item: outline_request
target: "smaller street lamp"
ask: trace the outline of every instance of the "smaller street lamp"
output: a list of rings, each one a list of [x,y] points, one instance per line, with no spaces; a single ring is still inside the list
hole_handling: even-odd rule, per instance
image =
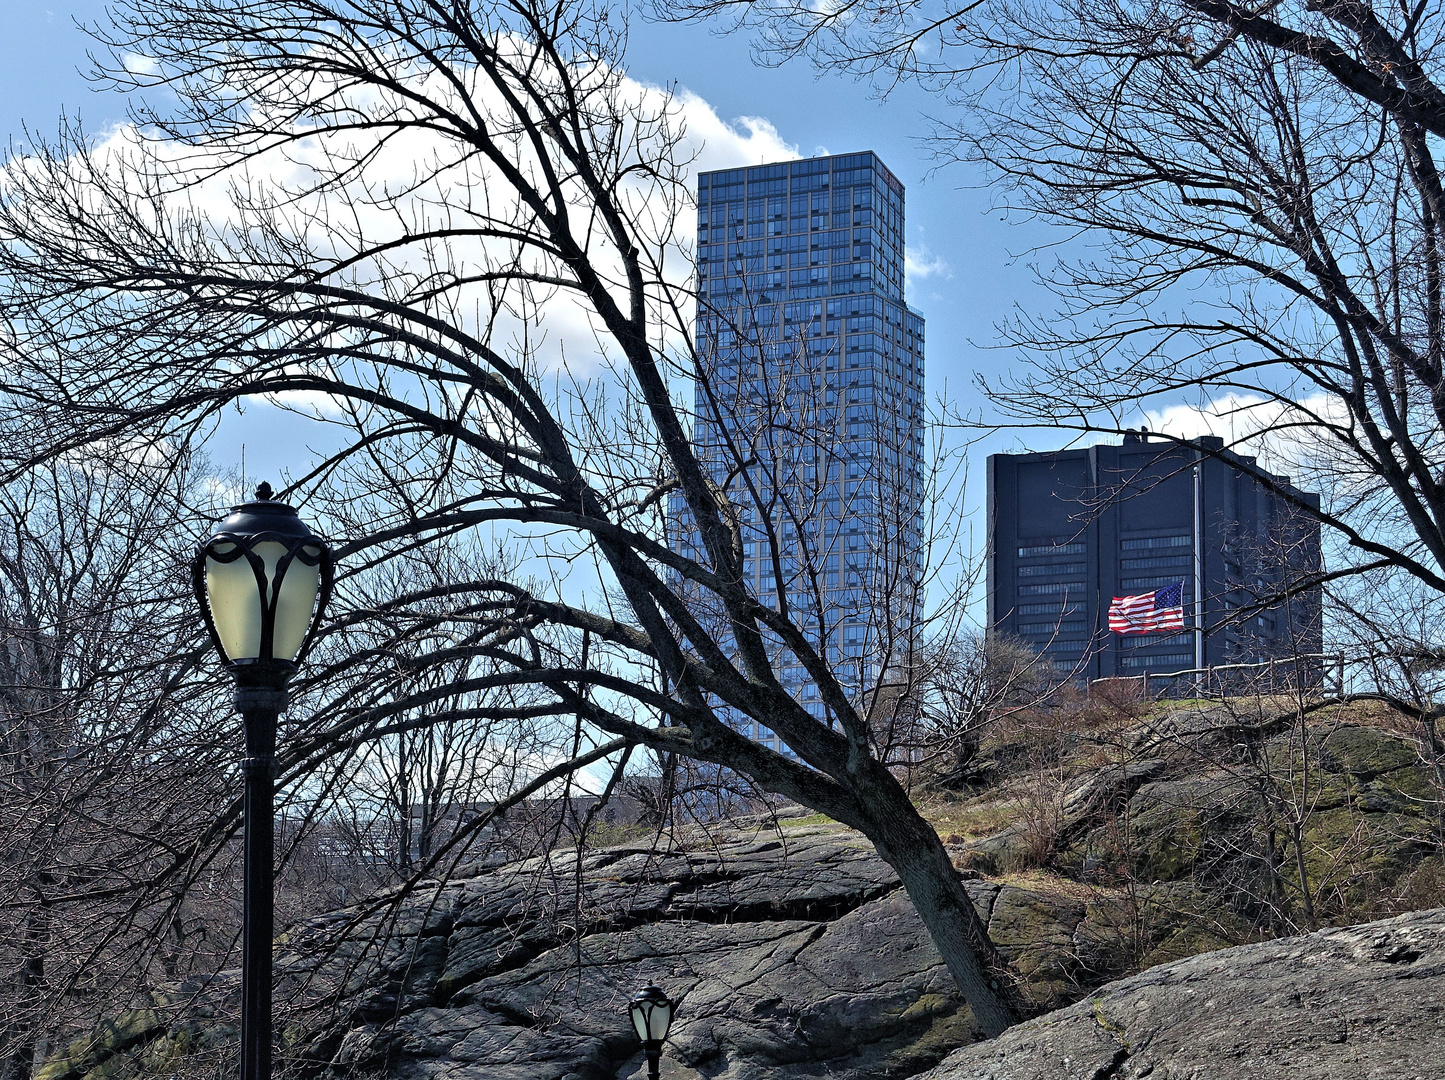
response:
[[[271,1080],[271,992],[273,932],[274,756],[278,718],[288,703],[287,686],[313,637],[332,587],[332,557],[324,541],[302,522],[294,508],[273,500],[269,483],[256,488],[256,500],[234,507],[196,554],[192,567],[193,585],[210,638],[235,680],[234,705],[243,718],[245,733],[242,1005],[241,1020],[241,1080]]]
[[[633,1026],[642,1042],[648,1065],[649,1080],[658,1080],[662,1045],[667,1036],[677,1003],[667,997],[662,989],[650,981],[645,987],[638,991],[628,1006]]]

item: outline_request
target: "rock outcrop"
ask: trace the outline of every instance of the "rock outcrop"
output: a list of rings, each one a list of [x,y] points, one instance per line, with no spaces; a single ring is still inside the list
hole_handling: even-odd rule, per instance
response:
[[[649,978],[683,1000],[662,1064],[667,1080],[855,1080],[926,1075],[931,1080],[1245,1080],[1439,1080],[1445,1070],[1445,910],[1416,913],[1381,923],[1211,952],[1101,986],[1129,942],[1136,951],[1123,967],[1218,944],[1164,918],[1156,941],[1106,891],[1048,892],[974,878],[965,883],[993,938],[1027,980],[1036,1001],[1084,999],[980,1044],[969,1014],[894,874],[860,836],[835,825],[795,818],[776,829],[735,830],[693,849],[659,852],[633,845],[473,870],[416,890],[384,908],[350,908],[288,929],[277,962],[281,1075],[333,1080],[616,1080],[644,1076],[643,1061],[625,1015],[627,998]],[[54,1080],[110,1080],[175,1075],[188,1046],[207,1045],[213,1059],[234,1032],[203,1020],[199,1006],[234,996],[236,973],[228,971],[176,1007],[129,1014],[45,1067]],[[1181,899],[1174,886],[1159,886],[1150,904]]]
[[[477,870],[406,898],[382,947],[307,961],[307,942],[325,942],[348,912],[294,930],[292,974],[338,990],[329,1016],[305,1018],[302,1061],[311,1076],[525,1080],[604,1080],[638,1073],[642,1062],[624,1016],[626,998],[649,977],[684,999],[665,1059],[666,1077],[735,1080],[833,1077],[841,1080],[916,1075],[977,1038],[970,1016],[893,873],[860,836],[834,825],[796,817],[778,830],[730,831],[691,850],[653,851],[638,845]],[[1291,751],[1285,734],[1236,747],[1214,717],[1194,717],[1203,734],[1142,727],[1133,759],[1084,767],[1061,799],[1055,850],[1081,863],[1074,883],[1051,877],[1038,889],[975,877],[966,885],[992,937],[1022,976],[1036,1006],[1077,1003],[947,1059],[936,1080],[1040,1080],[1265,1076],[1395,1078],[1445,1076],[1431,991],[1444,963],[1445,916],[1440,913],[1194,956],[1259,932],[1222,905],[1221,897],[1251,897],[1247,855],[1230,862],[1254,827],[1254,789],[1240,780]],[[1383,731],[1339,724],[1312,744],[1317,778],[1309,795],[1311,851],[1342,852],[1317,872],[1360,883],[1392,881],[1426,856],[1428,823],[1410,796],[1426,782],[1418,760],[1400,738]],[[990,838],[956,845],[958,859],[993,872],[1018,864],[1015,849],[1032,838],[1017,822]],[[1337,811],[1352,829],[1348,844],[1323,833]],[[1106,980],[1155,964],[1163,965],[1111,985]],[[1114,863],[1135,870],[1127,880],[1107,872]]]
[[[358,962],[337,1013],[306,1050],[316,1072],[341,1076],[358,1068],[400,1078],[440,1076],[494,1080],[580,1080],[628,1075],[642,1062],[626,1019],[626,999],[650,977],[684,1000],[667,1053],[668,1076],[792,1076],[799,1067],[835,1061],[839,1077],[916,1073],[971,1036],[972,1025],[926,935],[890,869],[860,839],[825,825],[737,835],[699,851],[656,853],[638,846],[587,853],[580,864],[565,856],[484,870],[406,900],[391,947],[378,963]],[[317,922],[300,937],[323,941],[329,928]],[[317,968],[323,977],[337,965],[334,957]]]
[[[1397,1080],[1445,1076],[1439,1031],[1445,993],[1445,911],[1233,949],[1224,947],[1296,925],[1441,903],[1433,782],[1408,741],[1382,728],[1340,722],[1293,734],[1274,723],[1243,725],[1221,708],[1181,710],[1110,734],[1106,745],[1086,731],[1060,738],[1047,776],[1001,742],[982,757],[996,783],[975,797],[947,791],[934,811],[975,906],[1037,1010],[1066,1006],[977,1047],[974,1023],[893,872],[860,835],[797,808],[779,822],[737,822],[662,851],[645,842],[468,869],[288,927],[279,942],[277,995],[280,1074],[309,1080],[614,1080],[643,1074],[639,1045],[626,1019],[626,1000],[649,978],[683,1000],[663,1062],[669,1080],[852,1080],[932,1074],[936,1080],[1228,1080],[1272,1076]],[[239,973],[227,970],[119,1018],[45,1065],[49,1080],[122,1080],[179,1075],[173,1062],[230,1055]],[[1299,858],[1264,857],[1254,848],[1286,811],[1300,813]],[[1292,911],[1302,877],[1318,901],[1316,913]]]
[[[1445,909],[1408,914],[1386,921],[1228,949],[1167,964],[1102,987],[1077,1004],[1013,1028],[997,1040],[960,1049],[920,1080],[1257,1080],[1271,1076],[1293,1080],[1436,1080],[1445,1075]]]
[[[1174,711],[1099,739],[1084,731],[1060,735],[1048,783],[1006,744],[991,748],[981,766],[994,784],[978,793],[979,802],[1010,808],[1013,818],[1000,828],[958,838],[956,860],[990,876],[1041,864],[1084,884],[1191,886],[1213,910],[1195,909],[1201,923],[1214,920],[1239,941],[1311,923],[1361,921],[1410,908],[1441,904],[1445,864],[1440,855],[1436,781],[1414,742],[1378,725],[1332,722],[1309,728],[1243,723],[1223,704]]]
[[[291,931],[284,965],[295,984],[337,990],[326,1019],[296,1017],[311,1034],[302,1057],[311,1075],[343,1076],[360,1070],[394,1078],[448,1077],[452,1080],[599,1080],[632,1073],[642,1062],[625,1017],[625,1001],[649,977],[683,1000],[668,1048],[665,1076],[731,1079],[831,1076],[842,1080],[913,1075],[976,1037],[972,1019],[895,875],[863,838],[837,825],[785,823],[780,831],[733,832],[695,850],[659,853],[637,846],[585,853],[580,866],[569,856],[485,869],[412,895],[399,908],[386,950],[368,958],[354,945],[322,959],[307,959],[351,913],[340,913]],[[970,880],[967,887],[994,940],[1026,976],[1039,999],[1071,998],[1103,978],[1093,959],[1108,953],[1114,930],[1104,907],[1001,883]],[[364,924],[351,940],[371,937]]]

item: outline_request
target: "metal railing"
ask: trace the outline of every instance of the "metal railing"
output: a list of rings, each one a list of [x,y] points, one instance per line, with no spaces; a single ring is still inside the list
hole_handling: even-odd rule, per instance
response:
[[[1207,697],[1243,693],[1281,693],[1304,689],[1317,689],[1326,686],[1326,673],[1333,673],[1334,693],[1343,695],[1345,687],[1345,657],[1343,653],[1317,653],[1300,655],[1257,662],[1223,664],[1165,672],[1144,672],[1137,675],[1122,675],[1089,680],[1087,686],[1102,682],[1113,684],[1140,681],[1143,698],[1170,696]]]

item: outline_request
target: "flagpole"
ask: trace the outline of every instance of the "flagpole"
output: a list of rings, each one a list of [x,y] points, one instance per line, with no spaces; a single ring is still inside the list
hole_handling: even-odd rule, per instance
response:
[[[1193,469],[1194,620],[1195,648],[1195,668],[1204,669],[1203,584],[1202,473],[1202,462],[1197,459]]]

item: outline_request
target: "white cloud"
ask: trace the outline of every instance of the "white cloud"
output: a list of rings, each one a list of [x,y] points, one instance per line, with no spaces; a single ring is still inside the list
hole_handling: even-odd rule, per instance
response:
[[[337,420],[344,418],[348,413],[345,401],[336,395],[320,391],[304,390],[282,392],[263,396],[260,400],[306,415],[322,419]]]
[[[104,243],[127,242],[123,231],[139,218],[170,216],[175,222],[152,229],[230,249],[233,267],[282,259],[316,267],[360,250],[434,229],[477,224],[476,207],[526,225],[532,220],[502,177],[466,145],[420,128],[385,134],[316,132],[267,150],[219,141],[187,146],[157,140],[131,126],[119,126],[68,163],[83,201],[77,208],[43,197],[32,200],[37,211],[107,223]],[[455,278],[433,295],[431,315],[484,339],[509,360],[535,372],[535,384],[565,418],[571,409],[569,379],[607,383],[608,336],[599,332],[595,314],[577,294],[516,287],[499,303],[480,279],[521,259],[528,270],[556,271],[540,248],[525,249],[499,239],[461,238],[430,244],[412,242],[361,260],[330,281],[376,295],[402,299],[421,291],[430,274]],[[613,92],[624,116],[615,140],[624,162],[637,154],[629,142],[672,137],[675,172],[663,183],[642,170],[625,179],[620,193],[652,242],[644,245],[671,285],[685,290],[692,277],[697,172],[794,159],[801,154],[765,116],[724,119],[708,101],[683,87],[670,89],[619,76]],[[625,307],[623,270],[612,239],[579,193],[571,204],[576,231]],[[344,418],[345,402],[322,391],[305,390],[250,399],[257,412],[279,406],[329,422]],[[333,350],[331,359],[306,362],[318,374],[365,385],[377,381],[371,371],[348,369],[339,332],[333,342],[308,340],[307,347]],[[677,317],[653,319],[657,337],[676,354],[682,353],[693,305],[682,294]],[[392,373],[387,390],[438,406],[448,385]],[[360,111],[390,108],[375,90],[347,90],[345,102]],[[25,170],[33,170],[43,193],[42,162],[15,159],[0,184],[24,183]],[[435,73],[415,75],[416,88],[442,97],[458,91]],[[538,165],[532,146],[521,138],[510,148],[515,163],[523,172]],[[315,324],[274,329],[267,346],[285,348],[291,335],[306,336]],[[482,107],[505,113],[500,96],[475,80],[474,93]],[[315,186],[353,160],[366,163],[343,183]],[[138,54],[126,62],[137,70],[148,70],[151,60]],[[151,185],[164,179],[165,196],[150,201]],[[320,97],[328,88],[310,84],[305,92]],[[133,245],[143,256],[148,244],[139,236]],[[440,408],[459,406],[459,393]]]
[[[689,172],[689,186],[693,188],[692,179],[699,172],[796,159],[800,156],[798,147],[785,141],[771,121],[764,117],[746,116],[736,118],[730,122],[723,121],[707,100],[684,88],[678,92],[676,100],[679,113],[686,126],[686,141],[695,152],[696,158]],[[629,81],[631,85],[629,96],[660,93],[660,89]]]
[[[156,59],[139,53],[129,52],[122,57],[122,66],[125,71],[133,75],[150,76],[155,75],[160,71],[160,66]]]
[[[172,439],[127,436],[97,440],[62,454],[60,460],[67,465],[89,473],[120,472],[136,480],[144,474],[162,475],[173,467],[176,460],[176,445]]]
[[[924,243],[916,246],[909,245],[905,251],[905,271],[906,287],[911,289],[921,281],[935,277],[946,281],[953,277],[951,265],[941,256],[934,254]]]
[[[386,133],[386,141],[365,132],[320,133],[255,154],[221,171],[214,166],[237,149],[223,141],[195,146],[149,141],[128,125],[112,130],[88,160],[73,167],[96,172],[102,188],[123,172],[170,177],[169,212],[201,217],[216,240],[233,248],[240,263],[253,251],[261,262],[275,245],[300,240],[316,264],[412,233],[478,221],[474,208],[519,222],[530,218],[506,183],[464,145],[426,128]],[[658,183],[643,173],[625,182],[623,196],[644,233],[652,237],[651,253],[673,286],[686,286],[692,275],[695,176],[699,171],[794,159],[800,154],[765,117],[745,116],[726,122],[706,100],[685,88],[671,90],[620,76],[613,92],[627,119],[617,130],[616,143],[672,138],[677,184]],[[585,378],[599,371],[607,349],[588,304],[567,291],[516,290],[499,306],[484,284],[458,284],[443,290],[435,303],[442,318],[462,325],[514,359]],[[358,263],[347,272],[369,292],[401,293],[439,271],[475,281],[519,259],[532,271],[567,273],[545,254],[496,239],[453,238],[441,244],[410,243]],[[595,261],[620,291],[624,286],[621,263],[609,236],[579,193],[573,216]],[[345,90],[346,102],[360,111],[390,108],[377,89]],[[338,406],[318,395],[286,394],[278,400],[334,417]],[[444,99],[457,91],[434,71],[414,76],[414,88]],[[482,106],[505,112],[500,96],[471,73],[473,96]],[[344,186],[314,186],[354,159],[367,162]],[[523,172],[538,166],[527,140],[517,139],[511,153]],[[136,53],[125,61],[137,71],[152,70],[155,61]],[[686,329],[674,323],[666,334],[675,345]],[[94,191],[96,217],[110,216]],[[306,92],[319,96],[325,89],[311,85]]]
[[[1205,435],[1217,436],[1237,452],[1256,455],[1264,467],[1280,471],[1309,469],[1331,454],[1331,441],[1321,425],[1349,422],[1344,406],[1337,398],[1319,394],[1293,399],[1268,398],[1261,395],[1232,392],[1195,404],[1180,403],[1143,411],[1144,424],[1151,431],[1189,439]]]

